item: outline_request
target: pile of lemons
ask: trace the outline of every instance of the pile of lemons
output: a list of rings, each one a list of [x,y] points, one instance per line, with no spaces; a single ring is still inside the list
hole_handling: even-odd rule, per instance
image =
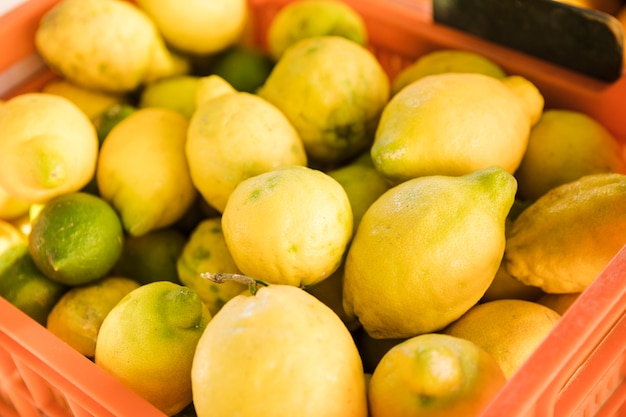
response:
[[[252,41],[251,11],[245,0],[190,1],[184,8],[173,0],[61,0],[42,18],[34,40],[40,54],[58,76],[39,91],[14,96],[0,103],[0,294],[167,415],[228,416],[478,416],[626,241],[626,166],[618,140],[597,121],[577,111],[545,107],[544,97],[530,80],[507,71],[487,57],[463,50],[434,50],[416,58],[398,74],[387,73],[370,49],[367,26],[356,10],[337,0],[300,0],[287,3],[273,19],[259,50]]]

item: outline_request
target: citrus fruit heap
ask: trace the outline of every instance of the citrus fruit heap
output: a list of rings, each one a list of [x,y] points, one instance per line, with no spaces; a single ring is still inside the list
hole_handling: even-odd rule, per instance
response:
[[[198,417],[251,416],[393,417],[398,416],[479,416],[626,241],[626,167],[621,146],[611,131],[587,115],[571,109],[547,108],[542,92],[531,80],[505,71],[499,64],[475,52],[447,48],[424,53],[399,71],[387,71],[370,46],[368,28],[356,9],[336,0],[295,0],[275,11],[260,43],[250,44],[254,18],[245,0],[190,1],[183,9],[173,0],[60,0],[44,15],[32,41],[57,77],[38,92],[23,93],[0,102],[0,295],[168,416],[182,415],[191,407]]]

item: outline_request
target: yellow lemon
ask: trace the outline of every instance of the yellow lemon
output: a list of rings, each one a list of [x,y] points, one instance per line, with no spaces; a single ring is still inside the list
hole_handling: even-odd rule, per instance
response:
[[[87,116],[91,120],[93,120],[108,108],[116,104],[124,104],[129,100],[124,94],[104,92],[95,90],[78,85],[66,79],[54,79],[44,85],[41,91],[45,93],[54,94],[67,98],[79,107]]]
[[[368,40],[368,35],[364,20],[350,5],[339,1],[325,0],[301,0],[296,2],[289,3],[279,10],[271,22],[266,34],[268,49],[270,54],[274,60],[278,60],[288,47],[303,39],[316,36],[341,36],[365,47]]]
[[[192,366],[193,400],[198,417],[227,416],[253,417],[262,416],[285,417],[367,417],[365,380],[360,357],[350,333],[336,314],[324,304],[302,289],[287,285],[259,286],[255,294],[248,293],[236,296],[227,302],[208,324],[198,344]]]
[[[518,181],[520,197],[534,201],[551,189],[586,175],[608,172],[626,173],[626,162],[622,156],[621,147],[615,137],[599,122],[584,113],[563,109],[547,109],[542,115],[539,121],[531,130],[527,150],[515,175]]]
[[[541,117],[544,109],[545,101],[544,97],[535,84],[523,77],[518,75],[512,75],[500,80],[520,99],[530,121],[531,126],[536,124]]]
[[[232,192],[241,181],[283,165],[307,165],[307,158],[302,140],[292,125],[282,112],[269,102],[258,96],[249,93],[237,92],[216,97],[197,108],[190,121],[185,149],[192,179],[195,186],[209,204],[222,213]]]
[[[614,173],[602,173],[585,176],[552,189],[531,204],[514,220],[507,238],[504,262],[508,273],[525,284],[538,287],[548,293],[569,293],[582,292],[601,272],[626,242],[626,218],[623,209],[626,199],[626,175]]]
[[[263,86],[259,89],[258,94],[277,106],[288,118],[300,134],[309,158],[324,164],[333,164],[345,161],[361,153],[370,146],[381,112],[389,98],[389,79],[374,54],[363,46],[339,36],[318,36],[301,40],[288,49],[276,64]]]
[[[149,15],[167,43],[183,53],[194,55],[207,55],[216,53],[234,44],[243,35],[247,16],[247,2],[243,0],[188,0],[182,8],[178,0],[137,0],[137,5]]]
[[[486,351],[470,341],[447,335],[433,333],[416,336],[392,347],[382,358],[372,375],[369,386],[369,408],[371,417],[401,417],[405,416],[454,417],[478,417],[505,384],[506,379],[497,361]]]
[[[429,75],[452,72],[467,73],[478,73],[501,79],[507,76],[502,67],[490,59],[480,54],[469,51],[454,49],[440,49],[422,55],[414,62],[404,69],[393,79],[392,86],[392,94],[395,94],[403,88],[414,81]]]
[[[222,226],[227,245],[238,268],[245,274],[272,283],[305,286],[316,284],[329,276],[340,266],[346,249],[352,235],[353,219],[349,200],[343,187],[333,178],[321,171],[302,166],[286,166],[250,178],[241,182],[231,194],[222,216]]]
[[[13,245],[0,252],[0,296],[8,301],[41,325],[46,325],[48,315],[62,295],[67,291],[68,287],[45,276],[34,263],[26,243]]]
[[[13,197],[31,203],[42,203],[58,195],[79,190],[88,183],[94,174],[98,152],[98,142],[95,127],[89,119],[76,105],[66,98],[46,93],[27,93],[12,98],[0,107],[0,152],[2,159],[0,166],[0,187]]]
[[[240,273],[227,247],[222,229],[220,217],[213,217],[201,221],[191,233],[176,264],[180,281],[185,285],[195,290],[199,295],[212,315],[216,314],[228,300],[244,291],[247,287],[241,283],[230,281],[218,284],[201,277],[201,273]]]
[[[113,276],[104,278],[92,283],[71,288],[61,297],[49,314],[46,327],[51,332],[82,354],[90,358],[94,358],[97,337],[103,320],[113,307],[128,293],[140,285],[136,281],[122,277]]]
[[[45,275],[54,280],[69,285],[77,285],[89,283],[105,276],[113,267],[121,254],[124,238],[121,222],[113,207],[100,197],[81,192],[75,192],[56,197],[45,204],[32,222],[32,227],[29,237],[30,252],[36,265]]]
[[[108,135],[101,148],[96,175],[100,195],[120,213],[125,231],[134,236],[140,236],[153,230],[170,226],[180,219],[194,202],[197,192],[192,182],[185,153],[185,147],[188,123],[184,116],[174,110],[162,108],[146,108],[137,110],[117,124]]]
[[[459,177],[427,176],[407,181],[389,190],[373,203],[364,215],[347,253],[344,277],[344,306],[349,314],[355,314],[369,335],[376,338],[406,338],[439,330],[462,315],[482,297],[496,274],[503,255],[505,243],[505,219],[513,203],[516,187],[514,177],[501,168],[489,168]]]
[[[96,343],[95,363],[152,404],[168,416],[172,416],[187,407],[192,401],[191,370],[197,344],[211,318],[209,313],[196,292],[189,288],[167,281],[160,281],[143,285],[131,291],[113,307],[102,322]]]
[[[131,3],[120,0],[63,0],[51,7],[44,15],[35,33],[35,46],[49,66],[68,80],[87,88],[115,92],[130,92],[152,79],[188,72],[188,65],[182,57],[174,56],[166,47],[152,20],[143,12]]]
[[[521,99],[500,80],[483,74],[473,73],[443,73],[424,77],[406,87],[393,97],[384,109],[371,150],[372,159],[377,169],[386,177],[396,183],[412,178],[428,175],[461,175],[493,166],[500,166],[512,174],[518,168],[527,146],[531,123],[527,107]]]
[[[511,377],[535,350],[560,319],[560,315],[546,306],[526,300],[502,299],[479,304],[472,308],[460,318],[445,328],[443,333],[471,341],[481,347],[494,357],[499,364],[507,379]]]

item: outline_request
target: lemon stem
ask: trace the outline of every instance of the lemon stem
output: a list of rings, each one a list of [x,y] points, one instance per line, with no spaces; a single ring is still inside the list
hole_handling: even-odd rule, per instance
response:
[[[204,272],[200,274],[201,278],[206,279],[219,284],[229,281],[237,282],[248,285],[249,290],[252,295],[256,294],[258,290],[258,285],[268,286],[269,284],[267,282],[257,279],[242,274],[228,273],[216,273]]]

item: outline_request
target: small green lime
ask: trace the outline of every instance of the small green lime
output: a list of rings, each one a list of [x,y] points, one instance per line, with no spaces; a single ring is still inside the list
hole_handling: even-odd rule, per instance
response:
[[[29,248],[34,262],[41,271],[51,279],[67,285],[79,285],[94,281],[105,276],[116,263],[122,251],[124,237],[121,221],[111,205],[98,196],[82,192],[75,192],[56,197],[45,204],[32,223],[32,228],[29,238]]]
[[[0,253],[0,296],[4,298],[40,324],[46,325],[48,314],[67,289],[65,285],[52,280],[45,276],[35,265],[30,255],[28,245],[20,244],[11,247]]]
[[[245,92],[254,93],[263,84],[273,68],[273,62],[269,56],[260,50],[239,45],[235,45],[224,52],[217,56],[212,68],[212,72],[229,82],[236,90]]]
[[[187,241],[186,236],[180,231],[172,226],[167,228],[156,230],[140,236],[134,236],[130,235],[126,237],[121,255],[117,263],[113,269],[112,273],[134,279],[143,284],[156,281],[168,281],[180,284],[176,264],[178,259]]]
[[[121,103],[119,104],[115,104],[109,107],[103,112],[100,115],[96,116],[93,122],[95,126],[100,146],[101,146],[106,137],[109,133],[118,123],[131,114],[136,111],[136,107],[130,104]]]

